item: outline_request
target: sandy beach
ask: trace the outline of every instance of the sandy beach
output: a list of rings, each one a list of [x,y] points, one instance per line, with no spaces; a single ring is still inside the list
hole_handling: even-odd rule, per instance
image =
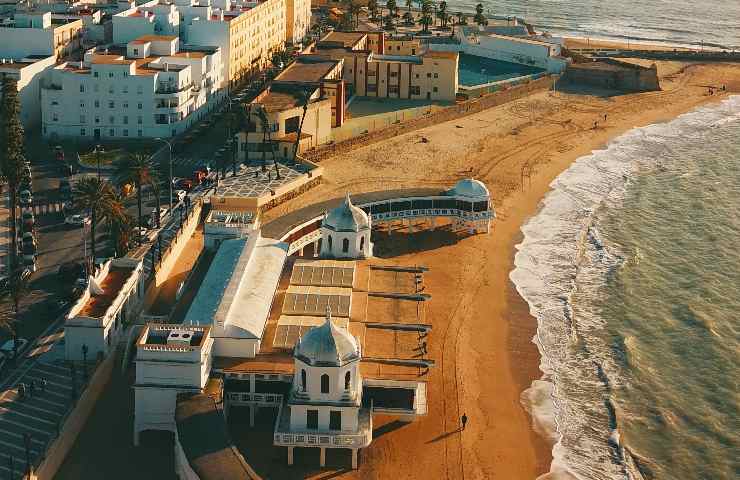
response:
[[[545,92],[464,118],[422,129],[323,161],[325,176],[323,185],[269,212],[265,221],[301,207],[343,194],[406,187],[447,187],[468,175],[485,181],[491,192],[498,214],[492,233],[449,242],[436,233],[394,237],[395,256],[378,262],[428,265],[427,290],[434,296],[427,309],[434,328],[429,351],[438,364],[429,374],[429,415],[411,425],[392,425],[362,454],[360,471],[342,473],[342,478],[366,478],[533,479],[549,470],[551,443],[534,432],[530,416],[521,404],[520,395],[539,374],[539,354],[531,341],[536,325],[525,304],[514,290],[508,276],[513,267],[514,246],[521,240],[520,226],[536,212],[553,179],[579,157],[605,145],[611,139],[632,128],[669,120],[708,102],[718,102],[728,94],[740,92],[740,65],[683,65],[671,62],[658,63],[663,91],[619,96],[596,96],[559,92]],[[707,96],[707,85],[726,85],[729,92]],[[471,420],[464,432],[458,432],[458,418],[464,411]]]

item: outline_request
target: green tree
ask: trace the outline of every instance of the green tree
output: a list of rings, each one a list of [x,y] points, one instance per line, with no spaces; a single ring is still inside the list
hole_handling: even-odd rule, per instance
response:
[[[8,76],[4,76],[2,82],[2,103],[0,103],[0,172],[3,180],[7,183],[10,197],[10,227],[11,245],[9,259],[10,271],[14,270],[18,264],[17,225],[18,196],[19,186],[22,180],[25,161],[23,154],[24,150],[24,130],[20,118],[20,107],[16,81]]]
[[[433,9],[431,1],[427,0],[424,0],[422,7],[422,16],[419,22],[423,27],[423,32],[428,34],[430,25],[432,25],[433,21],[432,14]]]
[[[128,250],[134,219],[128,214],[124,205],[122,196],[118,192],[114,192],[114,200],[111,204],[109,215],[110,234],[112,239],[115,257],[121,257],[125,255]]]
[[[263,152],[262,171],[266,171],[266,148],[269,148],[272,155],[273,164],[276,174],[276,180],[281,178],[279,167],[277,161],[277,156],[274,149],[274,143],[271,137],[271,133],[272,129],[270,125],[266,110],[265,111],[264,107],[259,109],[257,113],[261,123],[263,132]]]
[[[412,13],[407,11],[408,12],[405,12],[403,16],[404,22],[405,25],[410,26],[414,24],[414,18]]]
[[[467,16],[462,12],[457,11],[459,12],[454,13],[458,20],[458,25],[467,25]]]
[[[386,3],[386,8],[388,9],[390,16],[394,16],[397,15],[398,6],[395,0],[387,0]]]
[[[484,14],[484,9],[483,5],[480,3],[476,5],[476,13],[474,17],[474,21],[480,26],[484,26],[488,24],[488,21]]]
[[[133,185],[136,190],[137,200],[138,226],[143,227],[142,200],[142,192],[143,186],[149,184],[155,168],[150,156],[142,152],[138,152],[127,155],[115,162],[113,176],[115,184],[122,188],[125,185]]]
[[[14,342],[13,347],[14,354],[13,357],[17,359],[17,343],[20,318],[20,304],[22,300],[28,292],[28,283],[27,276],[23,274],[23,268],[14,268],[8,277],[8,283],[7,288],[0,292],[0,296],[9,298],[12,302],[13,306],[13,319],[5,317],[0,318],[0,328],[4,329],[10,332]]]
[[[377,0],[368,0],[367,5],[372,20],[375,21],[377,20],[378,12],[378,5]]]
[[[75,196],[74,203],[76,209],[90,213],[91,225],[91,257],[93,261],[96,257],[96,230],[100,222],[107,218],[112,218],[112,212],[118,207],[114,205],[116,201],[116,194],[111,184],[104,180],[94,177],[81,177],[76,183],[74,189]]]

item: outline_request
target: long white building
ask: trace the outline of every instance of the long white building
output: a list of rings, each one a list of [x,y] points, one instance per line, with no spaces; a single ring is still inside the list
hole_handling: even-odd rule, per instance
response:
[[[208,47],[180,46],[178,37],[147,35],[129,41],[124,47],[114,46],[96,48],[87,51],[82,62],[66,62],[53,69],[41,93],[42,115],[42,134],[46,137],[75,137],[97,141],[102,138],[117,139],[132,137],[170,137],[183,132],[216,105],[223,94],[219,87],[222,83],[222,60],[219,48]]]

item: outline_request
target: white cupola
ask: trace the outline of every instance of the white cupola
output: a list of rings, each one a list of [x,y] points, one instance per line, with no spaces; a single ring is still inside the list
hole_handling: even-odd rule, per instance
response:
[[[328,212],[322,222],[321,228],[322,244],[320,253],[322,257],[337,258],[364,258],[372,256],[372,246],[370,241],[371,229],[371,221],[369,215],[360,208],[352,204],[349,194],[348,192],[342,205]]]

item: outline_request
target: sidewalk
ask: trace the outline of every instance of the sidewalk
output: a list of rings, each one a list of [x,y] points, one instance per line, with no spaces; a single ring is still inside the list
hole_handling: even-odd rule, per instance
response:
[[[10,273],[7,271],[9,260],[7,259],[11,245],[9,219],[10,214],[9,209],[9,196],[7,192],[7,185],[3,187],[3,192],[0,196],[0,276],[6,276]]]

